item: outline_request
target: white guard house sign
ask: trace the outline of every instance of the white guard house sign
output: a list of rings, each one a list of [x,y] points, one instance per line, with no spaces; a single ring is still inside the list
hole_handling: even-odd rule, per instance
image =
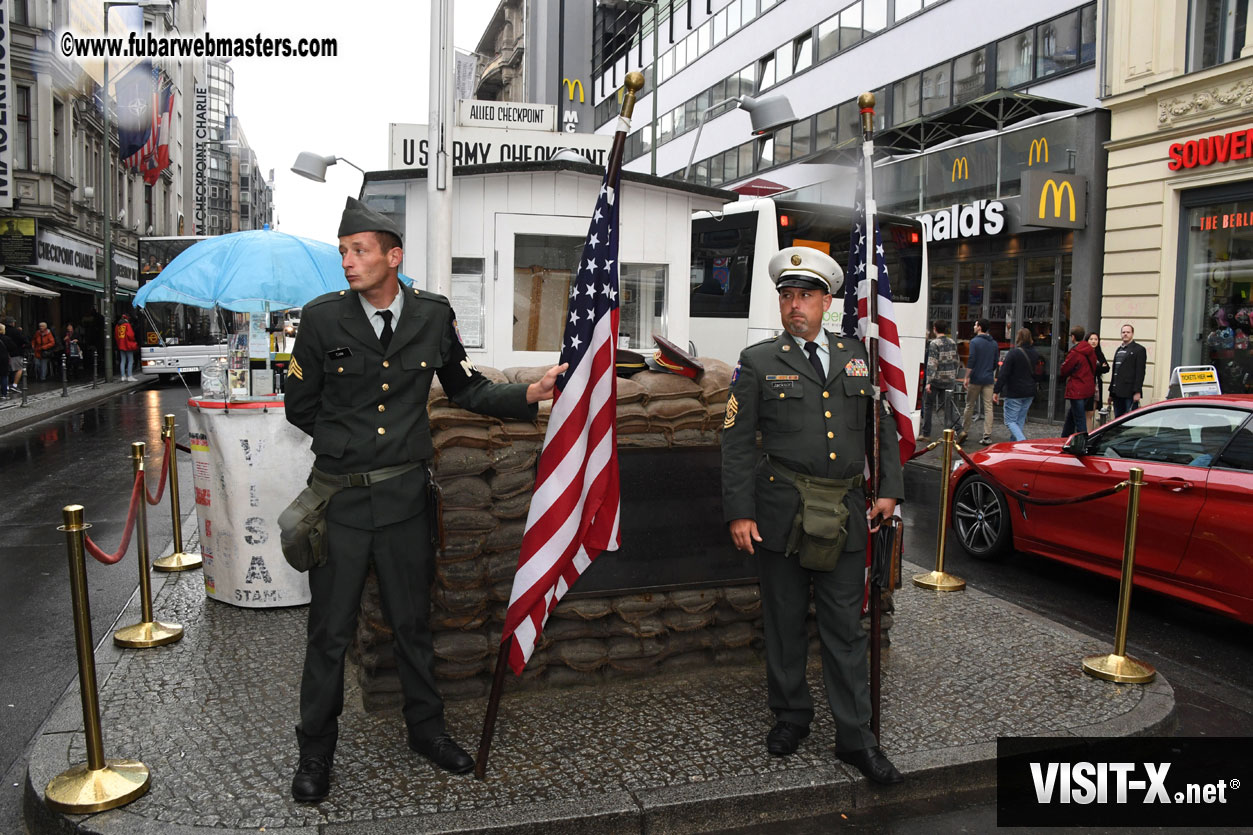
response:
[[[478,127],[538,131],[556,131],[556,105],[549,105],[473,100],[460,100],[458,104],[458,125],[466,127]]]
[[[563,149],[571,149],[585,157],[590,162],[602,167],[606,164],[613,137],[608,135],[559,133],[554,131],[523,131],[476,127],[456,126],[453,131],[453,166],[546,161]],[[392,123],[389,130],[389,156],[391,169],[426,168],[428,157],[428,129],[426,125]]]

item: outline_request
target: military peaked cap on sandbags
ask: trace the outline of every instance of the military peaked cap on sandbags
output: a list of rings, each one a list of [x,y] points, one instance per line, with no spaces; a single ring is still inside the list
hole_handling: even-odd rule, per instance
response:
[[[779,289],[790,287],[817,289],[829,294],[837,293],[843,284],[843,271],[837,262],[828,255],[814,248],[802,246],[784,248],[770,259],[768,266],[769,275]]]
[[[374,210],[355,198],[348,197],[337,234],[338,237],[350,236],[358,233],[374,231],[388,232],[403,241],[403,233],[395,222]]]

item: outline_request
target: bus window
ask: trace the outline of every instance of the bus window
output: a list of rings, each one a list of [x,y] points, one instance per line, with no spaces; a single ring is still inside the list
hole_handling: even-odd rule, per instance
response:
[[[747,318],[749,309],[757,222],[757,212],[746,212],[739,214],[699,218],[693,221],[691,277],[691,297],[690,316],[698,317]]]

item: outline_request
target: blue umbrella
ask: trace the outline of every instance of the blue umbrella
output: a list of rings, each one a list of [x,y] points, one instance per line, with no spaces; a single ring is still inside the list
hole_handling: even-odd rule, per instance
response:
[[[252,230],[210,237],[191,246],[172,260],[157,277],[145,284],[136,294],[135,305],[141,307],[150,302],[174,302],[200,307],[220,307],[239,312],[262,312],[302,306],[319,295],[348,288],[337,248],[329,244],[276,231]],[[402,276],[402,280],[408,285],[412,280]]]

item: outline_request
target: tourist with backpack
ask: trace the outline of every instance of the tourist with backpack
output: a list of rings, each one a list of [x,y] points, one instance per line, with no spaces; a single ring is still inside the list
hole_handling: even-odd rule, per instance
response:
[[[1008,351],[998,373],[993,389],[993,401],[1002,403],[1004,421],[1013,439],[1018,442],[1026,439],[1024,428],[1027,413],[1036,393],[1037,384],[1043,375],[1044,362],[1034,348],[1031,330],[1020,327],[1016,335],[1014,348]]]

